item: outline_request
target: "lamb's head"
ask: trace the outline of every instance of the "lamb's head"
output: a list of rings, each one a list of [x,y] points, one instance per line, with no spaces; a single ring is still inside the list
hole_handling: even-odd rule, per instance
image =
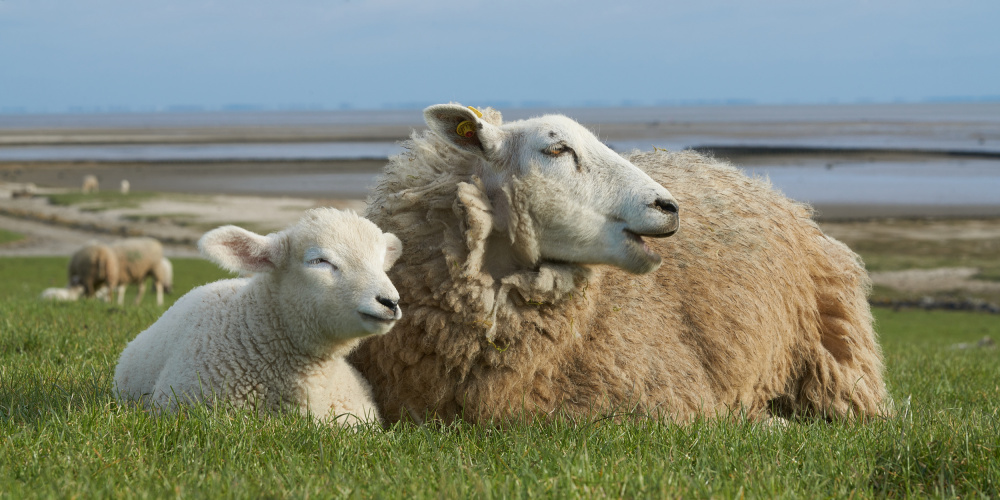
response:
[[[674,234],[679,228],[678,206],[668,190],[608,147],[576,121],[560,115],[550,115],[501,125],[494,111],[492,120],[475,109],[453,104],[431,106],[424,111],[425,119],[432,130],[447,142],[479,159],[478,172],[494,210],[496,230],[509,232],[513,241],[527,228],[534,240],[530,251],[520,257],[529,261],[552,260],[586,264],[612,264],[634,273],[651,272],[660,266],[661,258],[644,243],[643,237],[665,237]]]
[[[338,339],[346,339],[373,334],[385,334],[401,316],[398,293],[386,273],[401,253],[402,245],[399,239],[391,233],[384,233],[373,223],[352,212],[344,212],[330,208],[308,210],[297,224],[281,232],[262,236],[234,226],[224,226],[206,233],[198,243],[202,253],[222,267],[235,272],[252,273],[274,292],[286,311],[294,311],[295,319],[315,330]]]

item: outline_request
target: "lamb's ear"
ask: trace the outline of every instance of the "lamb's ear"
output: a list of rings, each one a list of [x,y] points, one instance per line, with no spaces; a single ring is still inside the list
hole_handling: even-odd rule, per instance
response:
[[[207,232],[198,242],[199,249],[204,256],[226,270],[239,273],[260,273],[272,271],[284,261],[287,247],[286,242],[287,236],[283,233],[273,233],[266,236],[262,236],[236,226],[228,225]]]
[[[383,271],[388,271],[396,261],[402,255],[402,241],[392,233],[384,233],[383,236],[386,246],[386,254],[383,266]]]
[[[502,129],[489,123],[482,119],[482,114],[477,110],[456,104],[442,104],[428,107],[424,111],[424,118],[430,129],[444,139],[460,149],[485,157],[501,148],[504,138],[504,133]]]

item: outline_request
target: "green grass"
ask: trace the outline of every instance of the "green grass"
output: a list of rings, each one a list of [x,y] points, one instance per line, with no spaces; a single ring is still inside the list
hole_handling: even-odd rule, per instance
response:
[[[78,192],[73,192],[47,195],[50,204],[62,206],[76,205],[85,211],[100,211],[118,208],[138,208],[142,202],[158,197],[160,193],[150,192],[131,192],[125,195],[115,191],[102,191],[97,193],[86,194]]]
[[[97,301],[46,304],[34,298],[46,286],[62,286],[66,259],[0,259],[0,498],[51,497],[192,497],[493,498],[777,497],[798,498],[913,496],[979,497],[1000,496],[1000,356],[996,350],[953,350],[951,344],[976,341],[986,335],[1000,340],[1000,321],[994,316],[961,313],[876,311],[887,362],[889,386],[900,408],[897,417],[864,425],[807,421],[772,430],[743,421],[705,421],[682,427],[655,421],[567,420],[497,429],[468,426],[404,426],[348,432],[322,427],[294,414],[259,418],[241,411],[193,407],[177,415],[158,417],[116,403],[109,389],[117,356],[128,341],[158,318],[162,311],[150,302],[124,309]],[[176,259],[177,293],[225,275],[203,261]]]
[[[7,243],[18,241],[24,239],[24,235],[14,232],[2,229],[0,229],[0,245]]]
[[[900,241],[884,240],[875,240],[852,242],[851,248],[862,256],[869,271],[891,271],[911,269],[927,269],[943,267],[973,267],[981,269],[976,279],[1000,281],[1000,240],[964,240],[951,239],[938,241],[932,240],[904,240]]]

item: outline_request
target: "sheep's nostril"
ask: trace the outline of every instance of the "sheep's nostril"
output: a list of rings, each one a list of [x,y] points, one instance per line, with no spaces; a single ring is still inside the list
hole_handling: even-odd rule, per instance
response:
[[[398,301],[394,301],[390,299],[379,296],[375,298],[376,300],[391,311],[395,311],[397,307]]]
[[[657,199],[654,203],[654,207],[664,212],[669,213],[677,214],[679,210],[677,203],[672,200],[664,199]]]

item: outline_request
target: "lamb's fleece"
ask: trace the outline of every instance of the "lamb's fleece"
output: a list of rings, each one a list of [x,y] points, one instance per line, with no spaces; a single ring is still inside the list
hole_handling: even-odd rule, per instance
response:
[[[807,415],[854,418],[886,414],[890,406],[883,378],[883,362],[867,300],[870,282],[860,258],[841,243],[823,234],[813,221],[810,207],[788,199],[763,180],[749,178],[731,166],[693,152],[633,153],[625,157],[672,192],[680,205],[681,231],[669,238],[647,241],[664,262],[656,272],[637,276],[609,266],[579,266],[552,261],[494,276],[485,270],[491,241],[508,239],[493,232],[492,208],[468,157],[430,132],[414,133],[405,153],[393,158],[370,198],[366,216],[401,239],[407,251],[390,274],[409,313],[388,335],[365,340],[349,359],[373,385],[382,416],[388,420],[438,418],[485,422],[556,414],[589,415],[631,410],[684,422],[699,416],[746,414],[756,417]],[[499,113],[487,109],[486,116],[499,126]],[[514,211],[530,218],[530,207],[514,207]],[[518,185],[507,186],[516,206]],[[516,241],[531,246],[530,238],[521,233]]]
[[[279,233],[262,236],[229,225],[209,232],[198,242],[203,254],[228,270],[254,273],[254,277],[223,280],[198,287],[179,299],[160,319],[125,347],[115,372],[115,385],[121,400],[141,400],[144,406],[174,411],[180,403],[228,401],[237,406],[274,410],[289,407],[312,415],[319,420],[344,424],[379,420],[367,383],[343,358],[362,336],[385,333],[399,316],[398,295],[384,272],[400,254],[399,240],[358,215],[331,209],[309,210],[297,224]]]
[[[83,294],[87,297],[94,297],[102,286],[110,287],[109,301],[114,299],[114,290],[118,285],[120,277],[119,261],[115,252],[108,246],[92,240],[72,255],[68,268],[68,288],[83,287]]]

